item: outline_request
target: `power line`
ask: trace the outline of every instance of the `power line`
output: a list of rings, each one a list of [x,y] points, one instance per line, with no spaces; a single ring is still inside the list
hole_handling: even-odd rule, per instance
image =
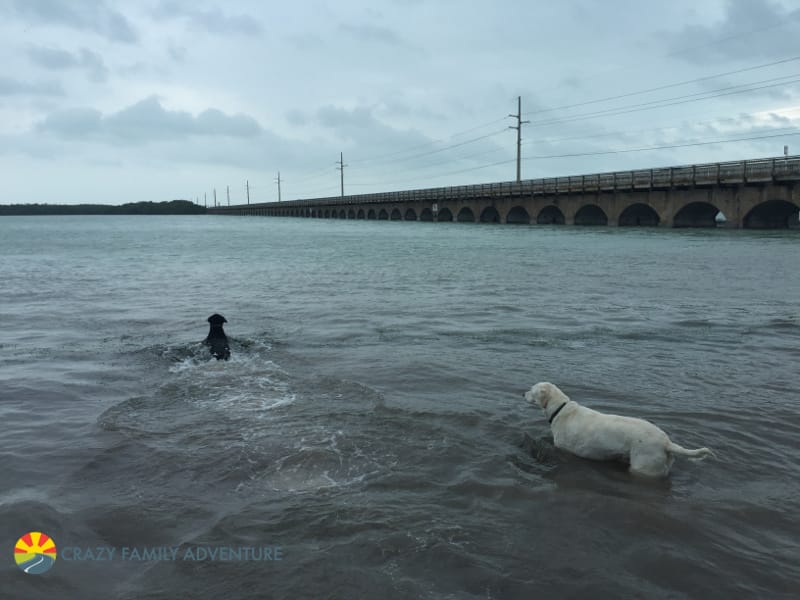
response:
[[[797,83],[800,79],[790,79],[796,75],[789,75],[724,88],[601,110],[593,112],[534,122],[535,126],[546,126],[607,116],[614,116],[738,94],[748,93],[781,85],[789,85]],[[800,60],[800,55],[775,61],[702,77],[588,101],[533,111],[524,114],[540,114],[595,104],[701,82],[730,75],[767,68]],[[395,162],[404,162],[448,151],[498,135],[506,129],[504,129],[428,151],[407,155],[414,150],[432,146],[445,140],[435,140],[390,153],[356,160],[360,164],[369,163],[378,164],[390,162],[386,159],[395,158]],[[484,128],[503,120],[497,119],[450,135],[451,140],[467,133]],[[455,160],[465,160],[472,157],[495,153],[502,149],[497,148],[454,158]],[[328,173],[326,168],[299,179],[300,183],[319,178]],[[343,159],[340,152],[341,175],[340,187],[343,194]],[[521,162],[521,134],[518,129],[518,157]],[[521,109],[521,98],[518,97],[519,111],[516,116],[519,123],[523,115]],[[507,164],[508,160],[474,168],[484,168],[498,164]],[[453,159],[428,164],[424,167],[448,163]],[[725,39],[748,34],[746,32]],[[458,172],[469,172],[469,168]],[[355,183],[351,185],[368,185]]]
[[[742,137],[738,138],[713,140],[654,146],[624,149],[591,152],[571,153],[557,155],[537,156],[528,157],[524,160],[537,160],[559,158],[566,158],[628,153],[646,151],[710,145],[735,142],[748,141],[786,137],[791,137],[800,135],[800,128],[787,128],[786,133],[757,136]]]
[[[693,79],[622,94],[557,107],[538,110],[525,113],[526,116],[584,106],[653,92],[710,80],[730,75],[756,70],[800,60],[800,57],[792,57],[781,60],[736,70]]]
[[[576,115],[567,116],[561,119],[555,119],[544,121],[533,121],[532,126],[544,126],[589,119],[601,116],[614,116],[699,101],[756,91],[763,89],[800,82],[800,78],[794,74],[791,75],[723,88],[706,92],[702,92],[620,107]],[[766,85],[744,89],[738,89],[766,82],[777,82]],[[797,79],[786,80],[793,77]]]
[[[685,128],[689,128],[706,125],[718,124],[722,124],[730,122],[738,122],[744,119],[754,117],[760,113],[743,113],[735,117],[719,118],[708,120],[692,122],[683,121],[676,125],[671,125],[655,128],[640,129],[636,130],[612,131],[606,131],[589,135],[584,135],[554,138],[540,138],[539,143],[557,143],[566,141],[583,140],[606,137],[617,135],[626,135],[668,131],[678,129],[680,125]]]
[[[717,45],[735,39],[748,36],[757,33],[786,26],[792,21],[800,17],[800,11],[793,11],[787,15],[784,19],[777,23],[764,27],[736,33],[701,44],[666,53],[654,58],[666,58],[687,53],[699,49]],[[651,68],[653,60],[652,59],[645,62],[635,63],[601,71],[595,71],[593,76],[581,78],[584,81],[590,81],[602,76],[606,79],[608,74],[623,71],[627,71],[635,68],[644,67]],[[563,88],[565,84],[561,84],[546,89],[553,90]]]
[[[613,116],[690,102],[716,98],[733,94],[746,93],[778,85],[794,83],[796,81],[784,81],[794,75],[775,78],[713,90],[597,111],[555,119],[532,122],[536,126],[544,126],[604,116]],[[709,80],[733,74],[761,69],[800,60],[800,57],[790,57],[780,60],[676,83],[589,101],[534,111],[525,114],[537,114],[598,103],[652,92]],[[505,130],[499,130],[481,136],[439,148],[406,156],[401,156],[414,149],[427,147],[440,141],[434,141],[386,154],[354,161],[360,164],[370,163],[377,164],[392,162],[385,159],[395,158],[395,161],[405,162],[450,150],[498,135]],[[499,119],[453,134],[450,139],[504,120]],[[323,176],[328,170],[322,170],[314,174],[301,178],[300,182],[316,179]],[[752,88],[759,83],[775,82],[779,83]]]
[[[785,133],[734,138],[697,141],[664,145],[658,145],[625,149],[603,151],[567,153],[526,157],[524,161],[593,156],[639,152],[668,149],[719,144],[797,136],[800,135],[800,128],[787,128]],[[515,159],[508,159],[500,161],[423,177],[411,178],[400,181],[383,181],[373,184],[357,184],[361,186],[372,185],[400,185],[410,182],[432,179],[482,170],[493,167],[506,165],[513,163]]]
[[[360,164],[376,161],[381,161],[386,158],[390,158],[398,156],[414,150],[431,146],[465,135],[472,132],[504,121],[506,118],[500,118],[483,124],[474,126],[468,129],[457,132],[445,138],[434,140],[406,148],[402,150],[396,151],[390,153],[362,159],[358,159],[352,162]]]
[[[595,138],[608,137],[614,135],[626,135],[668,131],[679,129],[675,124],[665,127],[634,130],[616,131],[610,131],[589,135],[573,136],[557,138],[542,138],[536,143],[555,143],[567,141],[584,140]],[[455,161],[462,161],[477,157],[505,151],[501,146],[491,149],[434,162],[428,162],[420,167],[401,170],[400,172],[414,173],[423,170],[434,169],[442,165],[451,164]],[[736,122],[742,119],[754,116],[754,113],[746,113],[734,118],[722,118],[693,122],[683,122],[679,124],[689,128],[714,123]],[[363,187],[375,185],[371,183],[358,183],[351,182],[350,186]],[[506,160],[500,163],[493,162],[492,165],[499,164],[507,164],[512,161]],[[775,132],[775,129],[768,129],[764,132]],[[529,143],[527,147],[532,147],[533,143]]]

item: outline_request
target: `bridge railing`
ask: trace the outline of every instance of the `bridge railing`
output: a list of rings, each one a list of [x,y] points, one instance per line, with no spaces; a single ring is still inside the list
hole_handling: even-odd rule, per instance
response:
[[[800,155],[785,157],[624,171],[528,180],[517,182],[501,182],[481,184],[418,189],[337,197],[307,199],[216,208],[218,212],[236,211],[246,207],[258,207],[283,208],[319,205],[337,205],[432,202],[497,197],[548,195],[624,190],[663,189],[676,187],[741,184],[774,181],[800,180]]]

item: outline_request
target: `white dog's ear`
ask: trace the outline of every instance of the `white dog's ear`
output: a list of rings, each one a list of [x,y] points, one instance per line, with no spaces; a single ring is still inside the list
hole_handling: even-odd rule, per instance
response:
[[[533,395],[534,399],[539,406],[543,409],[547,407],[550,397],[549,391],[546,385],[539,383],[534,386],[532,390]]]
[[[546,409],[547,406],[550,398],[549,394],[545,393],[544,390],[539,389],[538,393],[539,403],[542,409]]]

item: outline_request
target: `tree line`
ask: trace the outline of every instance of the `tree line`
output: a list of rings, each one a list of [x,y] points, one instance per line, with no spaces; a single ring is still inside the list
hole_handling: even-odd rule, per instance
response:
[[[90,204],[64,205],[60,204],[22,204],[0,205],[0,216],[47,215],[172,215],[195,214],[206,214],[206,208],[187,200],[171,200],[173,201],[155,202],[146,201],[114,205]]]

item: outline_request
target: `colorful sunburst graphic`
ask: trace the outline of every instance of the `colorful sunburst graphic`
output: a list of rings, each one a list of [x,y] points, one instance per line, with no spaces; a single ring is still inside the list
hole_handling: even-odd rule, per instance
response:
[[[55,562],[57,555],[56,546],[54,540],[44,533],[40,532],[28,532],[17,540],[14,551],[15,555],[15,560],[20,569],[29,574],[41,574],[49,570]]]

